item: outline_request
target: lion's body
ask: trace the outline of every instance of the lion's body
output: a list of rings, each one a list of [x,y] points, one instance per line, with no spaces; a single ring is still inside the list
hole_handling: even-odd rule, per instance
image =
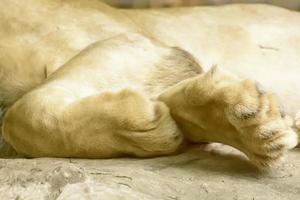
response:
[[[284,95],[284,99],[293,95],[292,100],[285,104],[289,106],[297,102],[297,104],[288,110],[292,113],[299,109],[300,95],[298,91],[299,85],[298,76],[299,72],[300,32],[300,15],[279,8],[260,5],[253,6],[242,5],[228,6],[221,8],[205,7],[147,11],[125,11],[117,10],[94,1],[87,2],[81,1],[71,1],[63,3],[59,1],[31,1],[26,3],[1,1],[1,28],[0,32],[1,38],[1,97],[6,98],[9,103],[14,102],[19,96],[45,79],[45,69],[48,76],[78,53],[91,44],[123,33],[137,32],[154,39],[168,46],[177,46],[190,52],[206,70],[215,64],[219,65],[239,75],[260,81],[263,85]]]
[[[133,11],[117,10],[96,1],[86,1],[31,0],[24,2],[13,0],[2,0],[0,5],[0,102],[4,109],[9,108],[4,123],[4,137],[19,153],[32,157],[45,156],[74,157],[113,157],[127,154],[141,156],[150,156],[168,154],[175,151],[182,140],[178,136],[183,131],[187,138],[193,142],[214,141],[226,143],[236,147],[243,151],[252,159],[249,150],[239,143],[231,143],[231,136],[195,136],[195,128],[188,127],[175,117],[175,122],[170,115],[168,109],[173,113],[171,97],[177,95],[177,88],[188,86],[188,81],[178,84],[183,81],[195,77],[202,72],[200,65],[207,71],[212,65],[217,64],[244,78],[256,79],[279,95],[290,116],[300,109],[300,81],[296,79],[300,73],[300,14],[269,6],[246,6],[238,5],[219,8],[190,8],[144,11],[137,10]],[[205,122],[197,132],[212,132],[217,131],[232,132],[235,122],[225,120],[222,103],[206,105],[198,116]],[[134,132],[148,132],[154,135],[144,139],[137,135],[133,142],[124,129]],[[215,123],[215,114],[210,120],[204,117],[215,110],[218,112],[217,117],[220,121]],[[161,143],[155,135],[164,131]],[[91,125],[97,117],[101,118],[99,124]],[[190,116],[184,116],[185,120],[192,120]],[[289,141],[287,146],[293,146],[294,142]],[[227,78],[233,82],[239,79]],[[123,137],[113,137],[117,133]],[[208,89],[210,85],[204,81]],[[101,109],[93,108],[99,105]],[[211,128],[215,125],[220,128]],[[101,132],[100,136],[94,133]]]

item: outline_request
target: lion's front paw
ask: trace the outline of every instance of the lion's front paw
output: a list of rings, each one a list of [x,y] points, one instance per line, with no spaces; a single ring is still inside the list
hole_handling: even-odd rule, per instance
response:
[[[274,95],[267,93],[262,87],[254,81],[248,80],[242,80],[214,66],[211,70],[198,76],[184,81],[169,89],[160,96],[160,100],[164,101],[171,111],[172,116],[176,121],[179,127],[187,140],[194,143],[209,142],[217,142],[227,144],[237,148],[245,153],[256,166],[263,168],[273,165],[282,158],[285,152],[297,144],[297,136],[283,117],[280,107]]]
[[[230,122],[237,130],[239,136],[237,142],[238,148],[245,152],[252,162],[257,166],[261,168],[269,167],[277,163],[283,156],[287,150],[296,146],[298,141],[296,133],[292,129],[281,116],[280,107],[274,95],[264,92],[263,93],[254,81],[246,80],[239,83],[239,84],[227,89],[224,98],[227,103],[226,114]]]

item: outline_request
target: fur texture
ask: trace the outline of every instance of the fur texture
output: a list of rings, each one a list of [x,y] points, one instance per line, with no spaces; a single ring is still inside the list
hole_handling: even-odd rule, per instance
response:
[[[124,11],[111,8],[97,1],[70,0],[66,1],[51,0],[30,0],[25,3],[15,0],[2,0],[0,4],[0,65],[1,69],[0,92],[2,109],[7,109],[3,123],[3,137],[19,154],[29,157],[52,156],[57,157],[109,158],[129,155],[143,157],[173,154],[184,148],[185,143],[218,142],[230,145],[244,152],[255,165],[262,168],[271,166],[282,158],[287,150],[297,145],[297,136],[283,116],[277,99],[273,94],[263,91],[254,79],[264,70],[274,74],[283,71],[288,59],[294,72],[298,70],[295,66],[300,50],[300,44],[297,37],[300,16],[280,9],[264,6],[235,6],[210,9],[206,8],[195,8],[145,11]],[[295,30],[284,37],[274,36],[270,42],[261,35],[255,35],[252,24],[261,24],[258,29],[262,29],[267,25],[279,31],[283,30],[280,24],[290,24],[289,28]],[[280,86],[277,94],[284,99],[288,115],[294,115],[294,110],[299,109],[299,91],[285,94],[279,91],[285,86]],[[282,53],[274,57],[274,48],[267,48],[269,44],[280,45]],[[288,72],[289,80],[293,87],[299,88],[299,81],[295,81],[294,75]],[[269,78],[258,80],[269,89],[274,85]],[[209,69],[214,62],[223,65],[227,72],[214,67]],[[279,25],[268,20],[268,16],[278,16]],[[234,20],[230,17],[233,10],[242,17]],[[284,50],[292,39],[294,44],[289,47],[289,57]],[[209,21],[204,13],[212,17]],[[227,70],[235,73],[239,78],[231,74]]]

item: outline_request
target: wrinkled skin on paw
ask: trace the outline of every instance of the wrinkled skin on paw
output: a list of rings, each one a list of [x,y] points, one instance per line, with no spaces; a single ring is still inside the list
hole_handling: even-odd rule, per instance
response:
[[[282,117],[277,99],[274,95],[261,90],[259,85],[255,82],[250,80],[241,80],[216,68],[212,68],[209,72],[188,80],[180,84],[163,94],[159,97],[170,107],[172,115],[187,138],[193,142],[218,142],[230,145],[242,151],[248,156],[252,163],[260,168],[266,168],[272,166],[281,160],[287,150],[296,146],[297,142],[297,135]]]

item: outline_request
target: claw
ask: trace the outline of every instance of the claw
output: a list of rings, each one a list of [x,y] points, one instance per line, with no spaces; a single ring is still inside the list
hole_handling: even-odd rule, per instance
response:
[[[262,95],[266,93],[266,89],[265,88],[261,83],[257,82],[256,83],[256,88],[258,92],[258,93]]]

